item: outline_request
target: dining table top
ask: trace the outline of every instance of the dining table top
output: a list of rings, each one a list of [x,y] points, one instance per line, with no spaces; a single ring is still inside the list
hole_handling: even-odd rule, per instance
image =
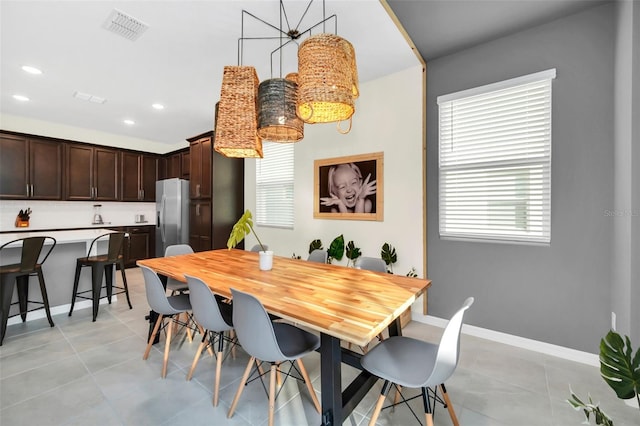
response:
[[[415,301],[417,295],[431,285],[431,280],[359,269],[338,265],[326,264],[278,256],[274,256],[272,270],[264,271],[259,269],[259,253],[237,249],[219,249],[169,257],[163,257],[140,260],[136,264],[151,268],[160,274],[186,283],[185,274],[202,279],[214,293],[231,298],[231,288],[253,294],[259,299],[268,312],[295,323],[363,347],[385,329]]]

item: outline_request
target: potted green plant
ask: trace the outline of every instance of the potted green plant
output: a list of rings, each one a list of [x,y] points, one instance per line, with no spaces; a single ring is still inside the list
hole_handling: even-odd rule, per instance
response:
[[[238,243],[242,241],[248,233],[253,233],[261,248],[259,253],[260,259],[260,270],[271,270],[273,263],[273,251],[266,250],[253,227],[252,213],[247,209],[234,225],[231,231],[227,244],[229,250],[236,247]]]
[[[390,244],[385,242],[381,249],[381,257],[389,268],[388,272],[393,274],[393,264],[397,262],[397,256],[396,249]]]
[[[345,244],[343,235],[341,234],[332,241],[330,245],[328,250],[328,254],[327,263],[331,264],[333,259],[340,261],[344,257]]]
[[[603,379],[615,392],[618,398],[625,400],[635,399],[640,409],[640,348],[634,355],[630,340],[628,336],[623,339],[621,335],[612,330],[600,341],[600,372]],[[570,388],[571,398],[567,401],[577,410],[583,410],[588,423],[592,413],[597,425],[613,426],[613,422],[600,408],[598,404],[594,404],[590,395],[588,395],[588,403],[583,402]]]
[[[356,260],[362,255],[360,248],[355,246],[355,244],[352,240],[347,243],[346,250],[346,255],[348,259],[347,266],[351,266],[349,265],[355,266],[355,264]]]

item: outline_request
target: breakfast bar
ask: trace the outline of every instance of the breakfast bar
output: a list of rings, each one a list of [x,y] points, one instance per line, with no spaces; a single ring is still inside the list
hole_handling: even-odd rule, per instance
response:
[[[87,229],[1,233],[0,238],[0,246],[8,242],[21,238],[44,236],[53,237],[56,241],[56,245],[46,262],[42,267],[52,315],[68,312],[72,293],[76,261],[78,257],[86,256],[91,243],[97,236],[114,231],[106,228]],[[0,264],[7,264],[19,262],[20,258],[20,244],[6,246],[0,254]],[[80,288],[90,288],[91,278],[89,273],[81,275]],[[27,314],[27,320],[44,317],[44,311],[35,311]],[[31,285],[32,298],[37,299],[41,297],[40,290],[37,286]],[[77,308],[90,307],[91,301],[84,301],[77,304]],[[97,252],[106,250],[106,242],[99,245]],[[46,239],[43,253],[47,250],[52,241]],[[20,321],[19,316],[9,319],[9,324]],[[13,301],[17,301],[17,295],[14,291]],[[10,316],[18,312],[16,307],[16,312],[10,312]]]

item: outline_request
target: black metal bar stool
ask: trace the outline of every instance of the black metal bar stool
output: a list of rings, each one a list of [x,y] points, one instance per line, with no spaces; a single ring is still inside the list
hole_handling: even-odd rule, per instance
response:
[[[17,248],[21,246],[21,252],[20,263],[13,263],[0,266],[0,298],[1,320],[0,344],[1,346],[5,335],[11,305],[19,304],[19,314],[25,323],[27,313],[39,309],[45,309],[47,317],[51,327],[55,326],[51,316],[44,277],[42,271],[42,265],[48,257],[56,244],[55,238],[47,236],[40,236],[17,239],[6,243],[0,247],[0,259],[3,255],[3,248]],[[29,276],[37,276],[43,301],[29,300],[28,293]],[[50,240],[49,247],[42,260],[38,262],[46,240]],[[18,291],[18,302],[11,303],[15,283]],[[29,303],[42,305],[29,310]]]
[[[77,259],[71,306],[68,316],[71,316],[74,308],[76,297],[93,301],[93,320],[95,323],[98,312],[99,300],[105,296],[101,296],[102,289],[106,289],[106,297],[111,305],[112,295],[125,293],[130,310],[132,309],[126,280],[123,250],[126,233],[122,232],[104,233],[97,237],[91,242],[87,256]],[[78,292],[78,288],[79,280],[82,268],[88,266],[92,268],[92,289]],[[93,247],[99,240],[108,238],[108,252],[105,254],[91,255]],[[120,287],[114,284],[113,270],[114,266],[120,269],[124,286]],[[83,296],[86,293],[91,293],[91,297]],[[101,285],[105,276],[105,286]],[[121,291],[113,292],[114,287]]]

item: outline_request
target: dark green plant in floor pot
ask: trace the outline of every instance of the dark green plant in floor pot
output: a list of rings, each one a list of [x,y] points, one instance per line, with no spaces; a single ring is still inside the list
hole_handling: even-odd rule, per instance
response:
[[[635,398],[640,410],[640,348],[634,355],[630,340],[628,336],[623,339],[621,335],[612,330],[600,341],[600,352],[599,356],[601,376],[605,381],[615,392],[618,398],[626,400]],[[597,425],[614,426],[613,422],[600,408],[597,404],[593,404],[590,394],[588,403],[584,402],[571,391],[571,399],[567,400],[576,410],[582,409],[586,417],[588,423],[592,414]]]

